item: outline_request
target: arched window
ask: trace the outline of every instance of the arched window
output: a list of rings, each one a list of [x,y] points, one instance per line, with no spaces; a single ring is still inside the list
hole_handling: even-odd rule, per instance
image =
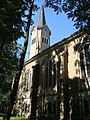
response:
[[[45,105],[45,114],[51,115],[49,114],[51,114],[55,115],[56,113],[56,101],[49,101],[51,102],[47,102]]]
[[[28,113],[30,108],[29,109],[30,105],[31,104],[28,104],[25,102],[23,107],[25,108],[23,108],[25,113]]]
[[[87,70],[87,74],[89,78],[90,76],[90,44],[86,44],[84,47],[85,55],[86,62]]]
[[[89,115],[89,104],[87,100],[85,100],[84,103],[84,110],[85,116]]]
[[[85,70],[84,57],[83,52],[80,52],[80,61],[81,71],[82,77],[84,80],[85,75],[86,77]]]
[[[90,77],[90,43],[88,44],[89,43],[85,44],[81,47],[80,54],[80,62],[81,70],[82,78],[85,78],[87,74],[87,77]],[[86,67],[85,68],[85,66],[86,66]]]
[[[56,65],[52,60],[48,60],[46,64],[46,85],[45,83],[46,87],[51,87],[49,86],[54,87],[56,84]]]
[[[29,89],[29,68],[25,73],[23,80],[24,90],[24,91],[28,91]]]

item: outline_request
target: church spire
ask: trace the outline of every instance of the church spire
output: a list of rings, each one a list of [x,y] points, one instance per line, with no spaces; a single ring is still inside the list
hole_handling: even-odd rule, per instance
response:
[[[44,25],[46,25],[46,22],[44,10],[44,6],[43,4],[40,12],[40,14],[38,22],[38,26],[41,27]]]
[[[44,5],[42,5],[42,7],[40,11],[40,17],[39,15],[38,25],[34,26],[31,32],[31,39],[30,54],[30,58],[31,58],[39,53],[40,53],[46,49],[50,47],[50,38],[51,32],[49,28],[46,24],[45,16],[44,9]]]

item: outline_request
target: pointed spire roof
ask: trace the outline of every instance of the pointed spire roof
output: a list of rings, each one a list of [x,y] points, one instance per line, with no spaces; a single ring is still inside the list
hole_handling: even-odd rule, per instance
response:
[[[40,14],[38,22],[38,26],[41,27],[44,25],[46,25],[46,22],[44,10],[44,5],[42,5],[40,12]]]

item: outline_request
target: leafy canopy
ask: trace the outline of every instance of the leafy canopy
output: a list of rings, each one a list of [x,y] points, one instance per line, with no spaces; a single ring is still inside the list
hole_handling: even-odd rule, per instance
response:
[[[23,19],[27,17],[26,13],[24,12],[29,8],[28,4],[26,0],[0,0],[0,86],[1,84],[0,91],[0,112],[5,112],[5,107],[7,102],[11,87],[12,79],[13,81],[13,76],[17,70],[18,64],[19,59],[17,55],[20,47],[17,43],[18,38],[20,38],[24,36],[24,32],[26,21],[24,20]]]
[[[70,17],[74,22],[74,26],[75,24],[76,28],[80,28],[80,29],[84,28],[88,30],[90,30],[90,0],[63,0],[63,3],[62,8],[67,15],[69,19]]]
[[[73,19],[71,20],[74,21],[74,27],[75,25],[77,29],[80,29],[85,28],[85,30],[90,30],[90,21],[89,23],[90,19],[90,0],[51,0],[53,1],[49,0],[45,0],[45,4],[47,8],[48,7],[53,8],[56,13],[58,14],[63,11],[67,14],[68,18],[69,18]]]

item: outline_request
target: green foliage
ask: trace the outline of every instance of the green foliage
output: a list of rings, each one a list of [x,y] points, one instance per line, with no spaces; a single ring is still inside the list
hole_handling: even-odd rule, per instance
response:
[[[0,108],[1,106],[0,112],[4,113],[8,115],[6,118],[6,119],[10,119],[11,114],[13,106],[15,99],[15,97],[17,93],[18,85],[22,68],[23,68],[24,60],[27,47],[28,42],[29,26],[34,22],[32,21],[31,20],[32,12],[30,8],[31,8],[32,4],[31,1],[25,0],[15,1],[17,0],[1,0],[0,7],[0,33],[1,31],[0,38],[0,71],[1,81],[2,86],[0,90],[0,98],[1,96],[0,104]],[[21,57],[20,55],[18,59],[18,51],[19,45],[17,45],[17,41],[19,37],[20,38],[23,37],[25,38],[24,46],[22,50]],[[14,81],[14,87],[11,86],[14,74],[15,74]],[[34,5],[33,10],[34,11],[38,9],[37,5]],[[10,88],[12,87],[12,89]],[[33,0],[32,1],[33,3]]]
[[[23,37],[24,35],[24,30],[26,26],[25,27],[26,21],[22,19],[25,19],[27,17],[25,11],[29,9],[29,7],[27,3],[27,1],[23,0],[18,1],[14,0],[0,0],[0,86],[1,84],[0,91],[0,112],[3,112],[3,114],[6,110],[6,104],[9,97],[11,87],[14,74],[18,67],[18,60],[19,62],[18,54],[20,46],[17,43],[18,38]]]
[[[11,117],[11,119],[9,120],[27,120],[27,118],[17,117]],[[2,117],[0,117],[0,120],[2,120]]]
[[[18,59],[16,55],[16,50],[17,50],[15,45],[13,44],[4,44],[3,50],[0,57],[0,86],[1,84],[0,91],[0,112],[3,112],[1,111],[5,112],[6,108],[6,104],[9,96],[10,91],[13,78],[13,76],[17,68],[18,64]]]
[[[68,18],[69,18],[73,19],[71,20],[74,21],[74,27],[75,25],[77,29],[82,29],[84,28],[86,30],[90,30],[90,21],[89,23],[90,19],[90,0],[51,0],[53,1],[49,0],[45,0],[45,6],[48,7],[53,8],[56,13],[58,14],[63,11],[67,14]]]
[[[25,10],[26,10],[28,9],[24,1],[22,0],[18,1],[12,0],[14,1],[10,0],[0,0],[0,40],[11,42],[10,41],[16,40],[22,36],[24,35],[24,33],[22,27],[23,26],[25,25],[24,20],[23,22],[22,18],[25,17]]]
[[[88,0],[64,0],[63,3],[62,8],[67,15],[69,19],[70,17],[74,22],[74,26],[75,24],[76,28],[81,28],[79,29],[85,28],[90,30],[90,1]]]
[[[27,120],[27,118],[19,117],[11,117],[11,120]]]
[[[61,0],[45,0],[45,6],[51,8],[53,8],[56,13],[59,14],[61,11]]]

